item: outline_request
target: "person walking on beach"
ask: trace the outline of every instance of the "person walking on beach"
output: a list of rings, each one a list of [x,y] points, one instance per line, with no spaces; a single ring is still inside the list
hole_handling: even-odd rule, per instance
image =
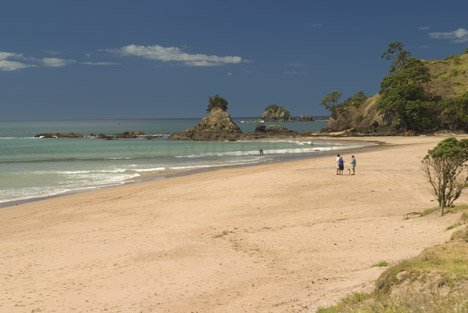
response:
[[[344,161],[342,157],[340,155],[338,162],[338,166],[339,174],[341,175],[343,174],[344,166]]]
[[[340,154],[337,154],[336,161],[336,175],[339,175],[339,164]]]
[[[354,155],[352,155],[351,158],[352,174],[353,175],[355,175],[356,159]]]

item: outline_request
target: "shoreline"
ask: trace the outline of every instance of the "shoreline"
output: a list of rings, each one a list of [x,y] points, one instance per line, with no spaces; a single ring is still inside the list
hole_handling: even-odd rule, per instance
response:
[[[355,154],[358,162],[356,175],[335,176],[335,159],[324,157],[294,160],[246,167],[224,168],[189,175],[120,186],[27,203],[0,210],[0,260],[4,274],[0,295],[0,312],[50,311],[173,312],[313,312],[318,307],[332,304],[349,293],[371,289],[375,280],[384,269],[372,266],[382,260],[391,264],[418,254],[425,248],[442,242],[450,237],[452,231],[445,230],[459,218],[453,214],[403,220],[403,214],[434,206],[429,185],[425,180],[420,167],[420,159],[444,137],[389,137],[384,144]],[[468,202],[468,196],[465,192],[459,202]]]
[[[349,137],[349,140],[340,138],[316,137],[305,137],[301,138],[294,138],[295,141],[309,140],[338,142],[342,141],[347,142],[361,142],[369,144],[368,146],[338,150],[333,150],[310,153],[304,153],[284,155],[270,155],[274,160],[262,161],[257,163],[232,165],[222,165],[210,167],[176,170],[166,170],[144,173],[137,177],[122,181],[119,183],[106,186],[93,186],[82,189],[69,191],[62,193],[51,195],[35,197],[24,199],[8,201],[0,203],[0,210],[4,208],[17,206],[26,203],[46,200],[69,195],[76,194],[85,193],[90,191],[101,190],[118,187],[130,184],[137,184],[143,182],[164,179],[169,179],[173,177],[185,176],[195,174],[202,172],[228,168],[247,167],[255,166],[263,164],[269,164],[301,159],[309,159],[327,156],[337,153],[337,151],[349,151],[351,152],[366,151],[366,149],[373,149],[384,145],[382,141],[368,140],[363,140],[358,137]],[[270,138],[270,140],[276,140],[279,138]]]

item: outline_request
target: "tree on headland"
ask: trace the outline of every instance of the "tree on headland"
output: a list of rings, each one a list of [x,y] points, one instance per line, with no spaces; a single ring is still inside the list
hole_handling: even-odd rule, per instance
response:
[[[223,110],[223,111],[227,111],[228,103],[228,101],[219,95],[217,94],[208,98],[208,103],[207,112],[209,112],[214,108],[219,108]]]
[[[467,181],[468,177],[464,163],[468,161],[468,139],[458,140],[452,137],[442,141],[433,149],[428,151],[428,153],[422,161],[422,167],[433,189],[433,192],[438,202],[441,215],[445,214],[444,209],[452,205],[455,200],[460,196],[462,191],[468,185]]]
[[[466,79],[465,70],[468,60],[467,55],[453,55],[442,61],[426,61],[413,57],[411,53],[407,51],[401,42],[396,41],[389,44],[382,58],[390,61],[388,73],[381,83],[379,94],[369,98],[361,91],[344,101],[340,100],[341,93],[335,90],[322,98],[321,103],[331,114],[326,130],[331,132],[342,131],[353,133],[407,134],[406,135],[431,133],[440,130],[461,131],[468,132],[468,83]]]
[[[362,90],[358,92],[341,103],[340,104],[339,100],[342,94],[338,91],[332,91],[327,95],[322,98],[321,103],[325,108],[331,112],[332,117],[336,117],[338,109],[343,107],[352,106],[357,108],[363,104],[368,98]]]
[[[291,119],[291,115],[289,111],[283,106],[275,104],[271,104],[266,107],[264,111],[261,115],[261,118],[265,120],[289,120]]]
[[[437,120],[438,104],[435,98],[425,90],[424,84],[430,81],[430,75],[428,69],[421,60],[411,57],[411,53],[403,49],[403,45],[399,42],[392,42],[382,57],[392,61],[390,69],[390,74],[383,79],[380,90],[381,98],[378,107],[387,122],[392,128],[405,131],[410,130],[418,132],[424,132],[436,130],[439,124]]]
[[[387,50],[382,54],[382,58],[384,58],[388,60],[392,60],[392,64],[390,70],[391,73],[395,72],[399,70],[404,66],[405,66],[408,61],[411,57],[411,53],[408,51],[404,50],[403,44],[399,41],[395,41],[395,42],[390,43]]]
[[[362,91],[359,91],[354,95],[345,100],[342,105],[345,106],[351,106],[358,107],[364,103],[368,98],[366,94]]]
[[[330,92],[329,94],[325,96],[321,99],[321,103],[325,108],[331,112],[333,118],[336,114],[336,108],[338,107],[339,103],[339,99],[341,96],[341,92],[335,90],[335,91]]]
[[[464,132],[468,132],[468,92],[467,92],[461,96],[442,100],[439,105],[440,109],[439,119],[440,119],[441,128],[454,131],[459,130],[463,130]]]

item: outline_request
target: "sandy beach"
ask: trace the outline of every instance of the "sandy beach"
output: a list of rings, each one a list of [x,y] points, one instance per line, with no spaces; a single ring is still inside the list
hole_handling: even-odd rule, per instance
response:
[[[420,166],[420,161],[443,137],[373,137],[367,139],[386,142],[383,146],[357,153],[357,175],[335,175],[335,156],[296,160],[238,168],[228,168],[64,196],[0,209],[0,312],[199,312],[314,312],[317,307],[332,304],[350,292],[371,290],[375,280],[384,269],[372,266],[380,261],[394,262],[416,255],[427,247],[447,240],[452,232],[444,230],[458,218],[453,213],[440,218],[437,214],[421,218],[403,220],[403,214],[436,206]],[[350,161],[349,152],[343,152],[347,167]],[[468,202],[466,192],[458,202]]]

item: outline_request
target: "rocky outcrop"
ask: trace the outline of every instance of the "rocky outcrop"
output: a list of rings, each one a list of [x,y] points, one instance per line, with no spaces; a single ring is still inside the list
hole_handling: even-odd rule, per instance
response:
[[[108,140],[123,139],[132,139],[136,138],[145,139],[152,140],[150,139],[155,139],[163,137],[161,134],[146,135],[143,131],[139,130],[135,130],[133,131],[127,131],[120,133],[119,133],[112,135],[102,134],[102,133],[97,136],[97,138],[102,139]]]
[[[52,138],[82,138],[83,136],[79,134],[72,132],[68,132],[64,133],[41,133],[34,136],[37,138],[45,139]]]
[[[137,131],[126,131],[122,133],[115,134],[114,137],[119,138],[137,138],[145,135],[145,133],[144,132],[140,130],[135,130]]]
[[[243,133],[239,139],[248,140],[260,139],[273,138],[289,138],[294,137],[298,135],[297,133],[285,127],[277,125],[271,125],[257,124],[254,132],[248,133]]]
[[[277,125],[270,125],[258,124],[255,129],[255,133],[277,134],[294,134],[295,132],[285,127]]]
[[[34,136],[37,138],[45,139],[52,138],[76,138],[97,139],[95,138],[107,140],[122,139],[131,139],[135,138],[146,139],[150,140],[151,139],[156,139],[164,136],[160,134],[146,135],[142,130],[135,130],[133,131],[126,131],[121,133],[110,135],[102,133],[98,134],[99,135],[92,134],[85,136],[75,133],[71,132],[59,133],[41,133]]]
[[[379,94],[369,98],[361,105],[357,107],[350,105],[337,108],[336,114],[335,114],[329,118],[327,127],[322,131],[327,132],[338,132],[347,131],[348,133],[355,134],[359,133],[385,135],[392,135],[391,131],[384,120],[382,115],[378,112],[377,107],[378,102],[380,98]]]
[[[303,114],[301,115],[300,115],[296,117],[294,117],[294,120],[301,121],[314,121],[314,119],[311,115]]]
[[[188,140],[207,141],[230,140],[238,140],[243,132],[241,130],[227,112],[219,108],[213,108],[206,117],[204,117],[198,125],[181,133],[170,134],[169,139],[176,140]]]
[[[99,134],[97,137],[100,139],[110,140],[117,139],[139,138],[140,138],[146,134],[142,131],[125,131],[125,132],[112,135],[102,134],[104,133]]]

